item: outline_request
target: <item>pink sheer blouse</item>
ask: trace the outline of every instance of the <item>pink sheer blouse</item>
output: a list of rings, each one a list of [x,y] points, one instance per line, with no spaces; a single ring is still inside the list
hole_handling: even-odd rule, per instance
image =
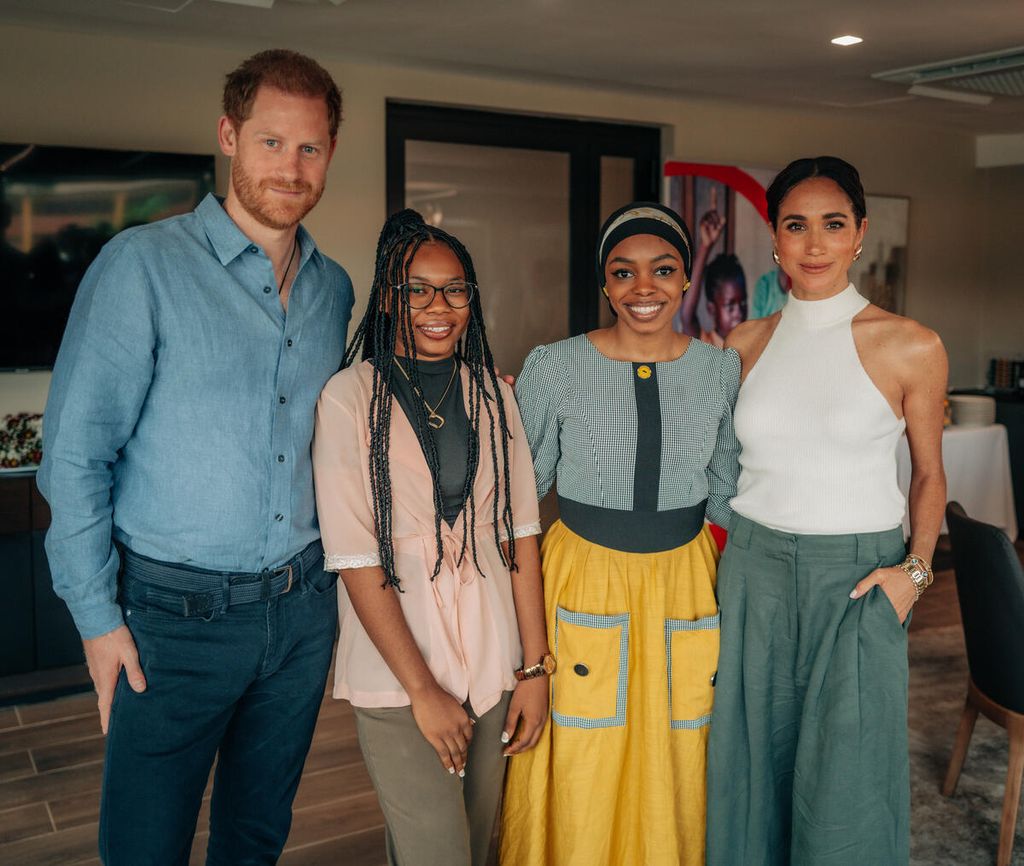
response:
[[[442,557],[440,573],[431,581],[436,554],[432,485],[428,467],[410,421],[396,401],[393,409],[390,452],[395,566],[403,591],[398,595],[405,618],[421,652],[438,683],[461,702],[468,699],[475,713],[482,715],[516,684],[513,672],[523,661],[509,573],[495,544],[492,520],[496,488],[485,409],[479,463],[474,485],[478,560],[485,576],[478,574],[469,554],[458,564],[463,535],[461,515],[454,529],[441,521]],[[372,366],[367,361],[337,373],[326,385],[318,402],[313,449],[313,468],[326,568],[331,571],[380,565],[370,494],[368,466],[369,446],[368,414],[372,383]],[[340,637],[337,650],[334,696],[363,707],[408,706],[409,698],[365,632],[339,580]],[[512,441],[509,458],[515,537],[541,533],[531,454],[512,389],[500,381]],[[464,400],[468,401],[468,375],[464,368],[461,373]]]

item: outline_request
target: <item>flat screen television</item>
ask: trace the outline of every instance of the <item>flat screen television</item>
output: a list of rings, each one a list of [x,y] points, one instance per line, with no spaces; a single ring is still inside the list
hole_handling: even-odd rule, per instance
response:
[[[104,244],[121,229],[191,211],[214,186],[214,160],[213,156],[0,143],[0,370],[52,369],[79,281]]]

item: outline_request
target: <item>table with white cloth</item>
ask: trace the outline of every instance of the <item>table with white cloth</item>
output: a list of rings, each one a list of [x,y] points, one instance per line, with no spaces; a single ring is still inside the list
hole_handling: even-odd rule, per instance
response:
[[[944,429],[942,441],[943,462],[947,483],[947,501],[958,501],[970,517],[1003,529],[1011,541],[1016,540],[1018,529],[1015,511],[1006,426],[999,424],[984,426],[951,426]],[[903,435],[897,447],[897,462],[898,484],[904,495],[908,495],[911,479],[911,461],[907,438]],[[909,508],[903,522],[905,536],[910,536]],[[941,532],[949,532],[944,520]]]

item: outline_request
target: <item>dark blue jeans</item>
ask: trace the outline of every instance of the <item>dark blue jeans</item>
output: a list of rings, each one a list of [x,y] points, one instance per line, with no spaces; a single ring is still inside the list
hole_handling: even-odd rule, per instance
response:
[[[289,592],[265,600],[227,606],[216,603],[198,615],[184,616],[182,598],[190,592],[139,581],[125,564],[119,599],[136,644],[148,685],[145,693],[135,694],[122,674],[115,693],[107,739],[100,822],[100,853],[105,866],[177,866],[187,864],[204,791],[215,756],[218,761],[212,797],[207,865],[275,864],[290,830],[291,808],[323,696],[337,624],[336,577],[318,567],[297,570]],[[210,575],[198,574],[193,592],[211,589]]]

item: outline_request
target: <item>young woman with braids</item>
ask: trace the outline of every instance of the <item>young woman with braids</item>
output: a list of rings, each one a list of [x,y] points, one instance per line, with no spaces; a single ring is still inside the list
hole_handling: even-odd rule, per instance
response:
[[[318,405],[313,455],[317,500],[327,569],[339,571],[345,591],[339,594],[341,625],[334,694],[354,705],[361,748],[385,814],[390,864],[482,866],[486,861],[505,768],[504,755],[519,753],[535,744],[547,714],[546,641],[537,539],[540,529],[530,450],[511,388],[497,377],[486,337],[473,264],[464,246],[454,237],[425,223],[418,213],[406,209],[388,219],[381,234],[367,310],[346,353],[342,369],[325,387]]]
[[[613,326],[532,350],[515,388],[533,453],[539,495],[557,481],[560,518],[548,531],[542,548],[548,631],[555,648],[557,669],[552,678],[551,719],[535,749],[511,762],[503,812],[502,863],[506,866],[704,866],[705,757],[718,654],[718,607],[714,591],[718,552],[704,518],[725,526],[735,485],[738,448],[732,427],[732,407],[739,383],[740,357],[674,331],[673,321],[688,287],[693,255],[689,231],[676,212],[655,203],[634,202],[611,215],[598,236],[597,273],[616,318]]]

